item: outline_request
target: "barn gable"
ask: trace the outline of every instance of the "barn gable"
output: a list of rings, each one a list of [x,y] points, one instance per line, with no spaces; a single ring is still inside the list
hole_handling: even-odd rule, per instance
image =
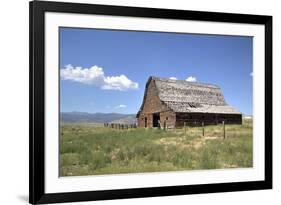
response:
[[[143,127],[153,127],[153,124],[158,123],[152,120],[156,116],[153,116],[153,113],[159,113],[157,120],[162,120],[160,121],[167,120],[165,121],[172,123],[170,124],[174,124],[175,119],[175,115],[172,113],[170,108],[164,103],[160,100],[159,95],[159,91],[156,86],[156,84],[154,80],[148,80],[146,87],[142,105],[141,107],[141,111],[138,112],[137,116],[138,120],[138,124],[142,126]]]

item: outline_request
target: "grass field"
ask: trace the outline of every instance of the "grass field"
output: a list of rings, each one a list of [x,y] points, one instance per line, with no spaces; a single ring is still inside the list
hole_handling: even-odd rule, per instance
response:
[[[252,167],[253,159],[252,121],[244,119],[242,125],[226,125],[226,139],[223,139],[223,129],[222,125],[212,126],[205,126],[205,137],[202,136],[202,128],[198,127],[188,128],[186,134],[184,129],[165,130],[151,129],[140,129],[142,128],[123,130],[118,130],[110,128],[106,128],[93,124],[61,124],[60,149],[60,176],[67,176],[95,175],[106,174],[131,173],[166,171],[193,170],[231,168]]]

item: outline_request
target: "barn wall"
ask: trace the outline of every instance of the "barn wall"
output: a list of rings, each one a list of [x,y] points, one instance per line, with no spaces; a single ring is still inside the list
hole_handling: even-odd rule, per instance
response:
[[[152,124],[153,117],[152,119],[152,114],[146,113],[147,114],[143,113],[139,115],[138,120],[138,127],[145,127],[145,122],[145,118],[147,118],[147,125],[146,127],[150,127],[154,126]]]
[[[160,121],[162,128],[164,125],[164,121],[165,123],[167,128],[174,128],[175,126],[176,118],[176,114],[174,112],[170,111],[163,111],[165,112],[160,112]],[[147,119],[147,127],[149,128],[153,127],[153,114],[147,113],[141,113],[138,119],[138,127],[145,127],[145,116]]]
[[[142,113],[155,113],[165,111],[167,110],[167,106],[163,103],[162,102],[159,98],[157,89],[154,81],[151,81],[148,86],[146,95],[143,108],[142,111]]]
[[[228,124],[242,124],[242,114],[218,114],[218,119],[225,119],[225,123]]]
[[[226,124],[242,124],[242,115],[240,114],[223,114],[203,113],[176,113],[176,127],[180,127],[184,126],[184,122],[188,123],[187,124],[187,125],[192,126],[201,125],[203,121],[205,125],[212,124],[222,123],[222,121],[225,121]]]
[[[164,123],[163,119],[167,119],[165,118],[168,117],[169,124],[170,124],[175,121],[175,114],[174,116],[170,116],[172,112],[169,112],[169,110],[165,104],[159,99],[158,92],[154,81],[151,81],[147,87],[146,96],[144,99],[142,111],[139,113],[138,120],[138,126],[141,127],[145,127],[145,116],[147,119],[147,127],[153,127],[153,113],[160,113],[160,119],[161,123]]]
[[[166,112],[162,112],[161,111],[160,116],[161,125],[164,126],[164,122],[166,123],[166,127],[169,128],[174,128],[175,126],[176,118],[176,114],[174,112],[170,111],[164,111]]]

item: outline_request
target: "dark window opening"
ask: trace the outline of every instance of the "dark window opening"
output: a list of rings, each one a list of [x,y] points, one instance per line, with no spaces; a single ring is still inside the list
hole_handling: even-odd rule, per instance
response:
[[[147,127],[147,117],[145,117],[145,127]]]

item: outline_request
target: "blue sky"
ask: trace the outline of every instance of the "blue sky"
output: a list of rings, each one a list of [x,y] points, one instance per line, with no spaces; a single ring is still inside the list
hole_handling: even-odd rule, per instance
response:
[[[84,112],[101,112],[136,113],[141,105],[144,93],[145,83],[150,75],[167,78],[174,77],[181,80],[189,79],[194,81],[219,85],[222,90],[227,103],[235,107],[244,114],[252,115],[252,37],[209,35],[180,34],[172,33],[148,32],[119,31],[107,30],[66,28],[60,28],[60,69],[61,73],[60,88],[61,112],[77,111]]]

